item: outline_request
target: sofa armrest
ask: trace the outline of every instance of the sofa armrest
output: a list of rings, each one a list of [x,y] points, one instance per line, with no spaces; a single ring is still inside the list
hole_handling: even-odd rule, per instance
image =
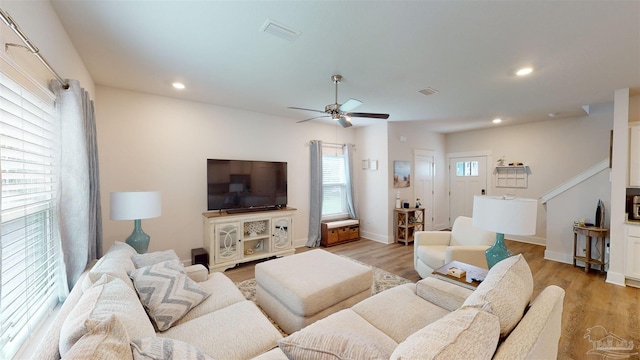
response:
[[[448,231],[416,231],[414,234],[414,242],[415,246],[442,245],[449,245],[450,241],[451,233]]]
[[[201,264],[197,264],[189,266],[185,266],[185,270],[187,274],[190,278],[196,282],[202,282],[207,280],[208,278],[209,273],[205,266]]]
[[[452,261],[457,261],[485,269],[489,268],[488,267],[485,252],[489,247],[485,245],[479,245],[475,246],[452,246],[447,248],[445,254],[445,263],[448,263]]]
[[[417,282],[416,287],[416,294],[425,300],[430,302],[449,311],[453,311],[461,307],[468,296],[472,295],[473,291],[458,285],[432,277],[428,277]]]

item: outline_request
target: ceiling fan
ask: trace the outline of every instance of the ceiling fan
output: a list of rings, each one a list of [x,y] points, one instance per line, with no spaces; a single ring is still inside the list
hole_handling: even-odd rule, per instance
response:
[[[324,111],[304,108],[296,107],[287,107],[291,109],[310,111],[322,113],[326,113],[327,115],[318,116],[303,120],[298,121],[297,123],[304,122],[320,118],[330,117],[338,122],[344,128],[352,126],[349,118],[356,117],[373,118],[384,119],[388,119],[389,114],[355,112],[350,112],[350,111],[361,105],[361,101],[351,98],[343,104],[338,104],[338,85],[342,79],[342,75],[332,75],[331,78],[335,85],[335,103],[327,105],[326,106]]]

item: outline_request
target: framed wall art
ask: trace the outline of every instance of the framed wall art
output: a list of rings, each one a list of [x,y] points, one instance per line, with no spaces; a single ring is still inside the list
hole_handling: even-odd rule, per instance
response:
[[[394,184],[394,188],[403,188],[410,187],[410,171],[411,167],[409,161],[394,161],[394,178],[393,182]]]

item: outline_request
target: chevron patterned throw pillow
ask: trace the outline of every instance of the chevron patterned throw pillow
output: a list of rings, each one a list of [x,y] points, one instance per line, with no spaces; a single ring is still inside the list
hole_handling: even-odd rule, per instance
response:
[[[159,331],[164,331],[168,329],[192,309],[206,299],[210,294],[198,284],[188,277],[179,261],[172,260],[133,270],[129,273],[139,297],[145,309]]]

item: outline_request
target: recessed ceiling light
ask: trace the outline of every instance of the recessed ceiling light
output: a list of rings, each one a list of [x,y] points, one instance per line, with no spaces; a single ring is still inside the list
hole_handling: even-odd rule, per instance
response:
[[[494,124],[498,124],[502,122],[502,119],[498,118],[493,119],[492,121]]]
[[[525,67],[525,68],[518,69],[516,72],[516,75],[521,76],[523,76],[531,74],[533,72],[533,68],[529,67]]]
[[[174,82],[172,85],[174,88],[182,90],[183,89],[185,89],[185,85],[181,83],[178,82]]]

